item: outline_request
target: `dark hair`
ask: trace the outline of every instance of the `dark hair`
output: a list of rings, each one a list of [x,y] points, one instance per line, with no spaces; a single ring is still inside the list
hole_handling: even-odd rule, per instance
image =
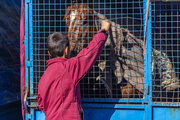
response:
[[[51,57],[55,58],[53,57],[59,57],[63,56],[64,50],[66,47],[69,47],[69,41],[67,35],[64,33],[56,32],[54,33],[49,35],[47,40],[48,46],[47,44],[48,48],[49,51],[51,55]]]

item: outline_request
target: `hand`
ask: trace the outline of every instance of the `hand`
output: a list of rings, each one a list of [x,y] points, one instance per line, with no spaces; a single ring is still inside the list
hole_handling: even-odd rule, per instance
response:
[[[108,20],[103,20],[101,23],[101,29],[105,29],[107,32],[109,29],[111,24],[109,20],[107,19]]]

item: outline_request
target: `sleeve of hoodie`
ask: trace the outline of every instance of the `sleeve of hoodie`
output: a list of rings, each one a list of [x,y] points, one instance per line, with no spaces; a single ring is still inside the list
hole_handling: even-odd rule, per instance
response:
[[[79,54],[75,57],[72,58],[67,61],[66,68],[69,75],[72,76],[72,79],[75,83],[76,84],[84,77],[91,68],[102,51],[103,48],[108,36],[108,32],[106,30],[106,33],[103,33],[101,29],[97,34],[96,33],[93,39],[86,48],[82,49]]]

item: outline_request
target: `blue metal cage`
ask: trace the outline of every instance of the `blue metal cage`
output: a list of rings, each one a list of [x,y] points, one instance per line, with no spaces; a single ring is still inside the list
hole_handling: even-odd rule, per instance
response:
[[[42,75],[46,68],[46,60],[50,59],[47,53],[47,39],[48,35],[54,32],[62,32],[68,35],[71,46],[71,55],[73,56],[77,55],[79,51],[88,45],[94,35],[100,28],[100,22],[106,18],[111,21],[110,35],[100,56],[93,67],[81,82],[81,94],[83,106],[85,113],[85,120],[100,119],[104,120],[115,119],[128,119],[149,120],[153,119],[158,120],[162,117],[165,119],[173,118],[178,120],[179,108],[179,80],[180,76],[179,65],[180,61],[179,48],[180,14],[180,2],[166,2],[154,1],[150,2],[147,36],[146,51],[146,55],[143,55],[144,32],[146,17],[146,0],[75,0],[25,0],[25,20],[26,24],[25,28],[26,32],[25,39],[25,50],[26,54],[25,58],[26,64],[26,88],[29,93],[25,105],[27,109],[26,115],[26,119],[37,120],[44,120],[44,115],[38,108],[36,98],[37,100],[37,91],[38,83]],[[161,112],[166,112],[166,118]]]
[[[160,51],[159,53],[155,52],[155,50],[153,54],[157,54],[156,56],[152,56],[153,61],[157,65],[152,66],[154,67],[154,72],[152,80],[152,87],[153,85],[152,95],[153,101],[166,102],[179,102],[180,100],[179,96],[180,94],[179,89],[180,67],[179,69],[180,64],[179,57],[180,59],[179,52],[180,48],[179,41],[180,35],[179,37],[180,24],[180,20],[179,22],[180,16],[180,3],[178,2],[169,3],[169,2],[165,3],[157,2],[153,2],[152,5],[152,49],[155,49]]]

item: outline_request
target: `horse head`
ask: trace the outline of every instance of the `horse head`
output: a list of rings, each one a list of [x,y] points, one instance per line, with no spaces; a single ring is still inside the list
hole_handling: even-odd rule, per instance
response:
[[[68,36],[70,43],[70,50],[73,51],[79,52],[82,48],[86,47],[88,44],[92,39],[92,38],[97,31],[97,26],[96,26],[94,21],[95,17],[93,13],[93,10],[89,8],[90,7],[86,4],[75,4],[71,6],[69,6],[66,10],[66,15],[64,16],[64,20],[66,20],[66,22],[68,29]]]

